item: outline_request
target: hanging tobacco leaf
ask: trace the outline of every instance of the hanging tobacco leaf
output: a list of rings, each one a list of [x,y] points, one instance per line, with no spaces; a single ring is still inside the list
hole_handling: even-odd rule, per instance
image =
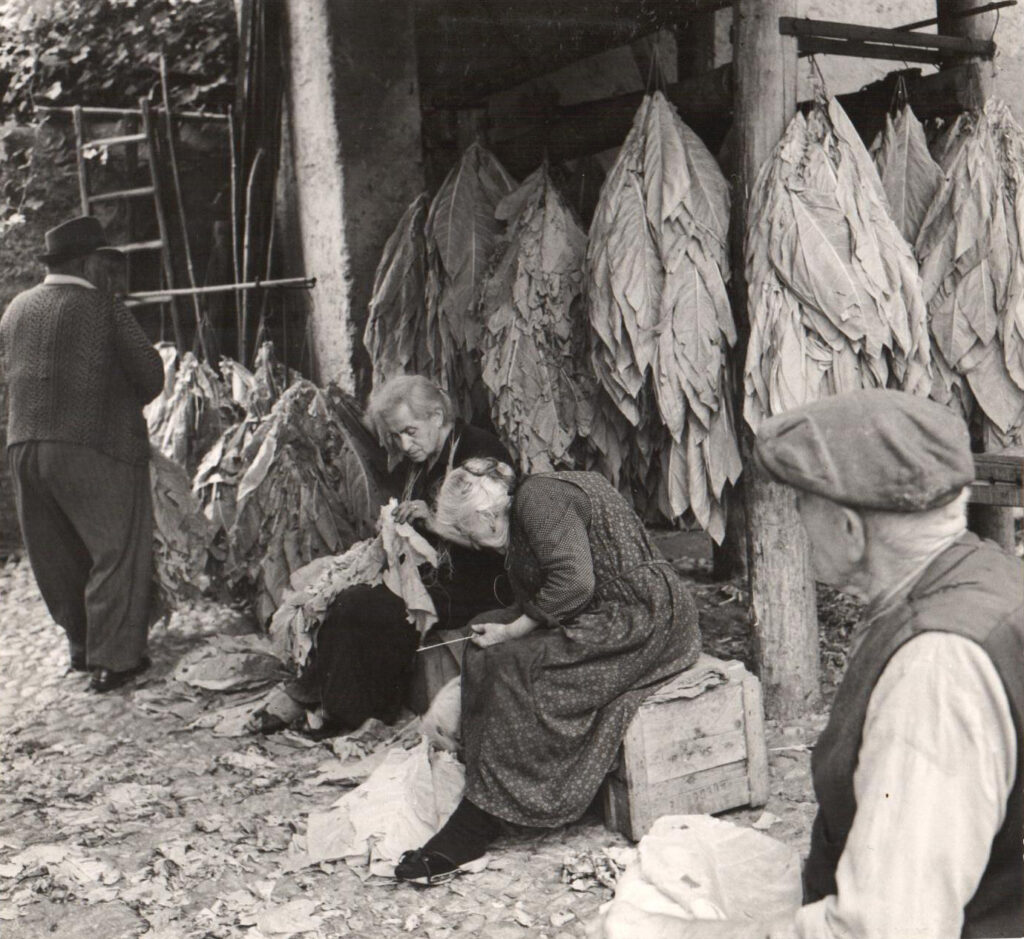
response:
[[[770,160],[760,169],[751,194],[751,225],[745,246],[751,331],[745,367],[745,419],[756,430],[762,419],[827,395],[863,387],[896,387],[917,394],[928,394],[932,381],[925,309],[917,267],[907,244],[889,214],[882,185],[871,159],[837,100],[817,103],[808,116],[796,114]]]
[[[159,343],[158,348],[164,363],[165,377],[164,391],[144,408],[150,441],[166,456],[184,466],[191,475],[202,457],[222,432],[236,420],[239,411],[217,373],[207,363],[199,361],[190,351],[179,356],[172,343]]]
[[[904,103],[894,118],[887,113],[885,127],[873,144],[871,151],[888,200],[891,216],[909,245],[914,244],[928,209],[943,180],[942,170],[930,154],[923,127],[909,106]]]
[[[964,377],[996,440],[1006,446],[1024,440],[1024,257],[1021,250],[1024,231],[1024,134],[1003,102],[991,98],[982,111],[962,114],[948,133],[944,148],[946,175],[923,223],[915,247],[920,265],[933,340],[950,372]]]
[[[429,335],[439,334],[440,382],[450,392],[465,416],[487,416],[487,402],[480,383],[479,347],[483,326],[478,307],[479,294],[505,223],[494,216],[498,205],[515,187],[515,183],[493,155],[475,142],[464,153],[459,163],[451,170],[432,202],[425,224],[427,261],[426,303]]]
[[[373,384],[377,386],[391,376],[402,374],[421,374],[436,379],[442,378],[441,338],[437,326],[436,311],[431,315],[426,302],[426,246],[425,229],[429,200],[426,194],[421,194],[409,206],[386,243],[376,272],[363,341],[373,363]]]
[[[602,418],[592,437],[601,454],[600,463],[653,510],[674,521],[689,510],[718,542],[725,535],[721,499],[725,481],[736,481],[742,468],[728,401],[726,354],[736,335],[727,293],[729,187],[710,152],[681,119],[660,91],[645,99],[604,185],[591,228],[587,262],[587,289],[595,373],[608,403],[597,407]],[[609,415],[609,405],[633,428],[630,444],[623,448],[621,430]],[[618,467],[607,467],[614,457],[622,459]]]
[[[574,466],[573,444],[589,432],[592,411],[584,388],[576,377],[585,370],[582,295],[586,237],[553,183],[545,166],[540,168],[497,206],[496,217],[509,225],[507,234],[499,246],[497,261],[483,288],[480,311],[485,327],[481,337],[482,379],[490,394],[491,413],[497,430],[514,455],[523,474]]]

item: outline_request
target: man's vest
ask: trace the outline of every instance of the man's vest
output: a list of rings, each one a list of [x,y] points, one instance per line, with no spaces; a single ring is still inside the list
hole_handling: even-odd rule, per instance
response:
[[[927,630],[954,633],[975,641],[991,658],[1006,691],[1018,741],[1016,774],[1008,801],[1004,823],[994,838],[989,860],[977,890],[964,911],[963,937],[1024,937],[1024,861],[1022,857],[1024,833],[1024,746],[1021,742],[1024,725],[1024,565],[992,544],[967,533],[930,564],[902,602],[871,624],[852,657],[832,708],[829,723],[816,745],[812,761],[812,774],[819,810],[812,831],[810,852],[804,869],[804,902],[810,903],[836,892],[835,872],[856,812],[853,782],[869,700],[875,684],[893,654],[907,641]]]

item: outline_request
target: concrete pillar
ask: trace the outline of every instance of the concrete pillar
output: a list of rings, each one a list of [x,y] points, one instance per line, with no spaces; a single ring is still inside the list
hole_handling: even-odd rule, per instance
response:
[[[412,0],[287,0],[287,92],[304,272],[317,278],[309,322],[315,377],[320,382],[335,380],[346,390],[357,391],[359,363],[366,361],[361,339],[375,268],[385,241],[408,204],[424,188],[419,90]]]

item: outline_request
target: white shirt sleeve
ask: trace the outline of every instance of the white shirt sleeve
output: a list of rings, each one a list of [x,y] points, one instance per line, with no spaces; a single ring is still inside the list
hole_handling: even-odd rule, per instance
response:
[[[910,640],[894,654],[873,689],[867,711],[854,784],[857,812],[836,871],[837,894],[802,908],[797,915],[797,933],[804,939],[956,939],[961,933],[964,908],[975,892],[988,861],[992,840],[1004,821],[1006,804],[1015,776],[1017,742],[1006,692],[990,659],[976,643],[957,635],[930,631]]]

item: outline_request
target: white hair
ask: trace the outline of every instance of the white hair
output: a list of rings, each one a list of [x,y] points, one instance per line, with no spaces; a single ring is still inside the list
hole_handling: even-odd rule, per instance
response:
[[[371,392],[366,409],[366,416],[383,442],[388,436],[387,419],[403,404],[407,405],[414,416],[419,419],[425,419],[435,412],[441,413],[444,424],[450,424],[453,419],[453,408],[448,395],[432,381],[421,375],[398,375],[389,379]]]
[[[514,470],[509,465],[492,458],[476,457],[466,461],[447,475],[438,494],[435,518],[440,524],[471,536],[479,531],[482,520],[492,518],[502,524],[507,524],[515,480]]]

